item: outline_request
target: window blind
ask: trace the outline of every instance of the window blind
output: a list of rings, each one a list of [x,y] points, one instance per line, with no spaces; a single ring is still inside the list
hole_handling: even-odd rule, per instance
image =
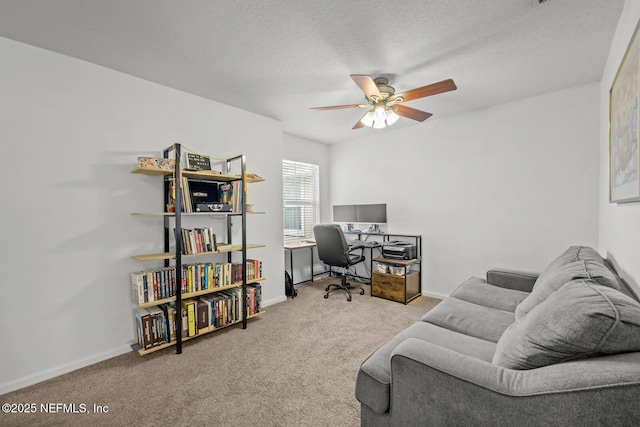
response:
[[[313,239],[313,226],[319,222],[319,165],[287,160],[283,160],[282,164],[283,174],[283,192],[284,244],[299,242],[308,239]]]

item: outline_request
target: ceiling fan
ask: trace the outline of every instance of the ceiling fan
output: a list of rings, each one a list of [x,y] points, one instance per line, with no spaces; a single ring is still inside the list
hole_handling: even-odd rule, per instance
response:
[[[368,108],[367,113],[351,129],[358,129],[366,126],[379,129],[391,125],[397,121],[400,116],[422,122],[433,114],[402,105],[401,103],[454,90],[458,89],[452,79],[445,80],[401,93],[395,95],[395,89],[388,84],[388,79],[380,77],[373,79],[370,75],[352,74],[351,77],[364,93],[368,103],[320,107],[313,107],[312,110],[325,110],[359,108]]]

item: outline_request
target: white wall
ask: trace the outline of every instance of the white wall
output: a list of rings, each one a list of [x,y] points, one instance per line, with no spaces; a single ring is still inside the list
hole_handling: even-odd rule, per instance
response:
[[[281,162],[283,151],[281,124],[276,121],[51,52],[0,38],[0,94],[0,125],[4,155],[0,172],[3,227],[0,236],[2,248],[1,289],[4,308],[0,312],[0,390],[1,394],[128,351],[134,336],[129,274],[134,271],[161,265],[134,261],[131,255],[159,251],[162,246],[162,220],[155,218],[130,216],[130,212],[162,210],[162,186],[160,178],[130,174],[138,155],[161,155],[161,150],[176,142],[203,153],[223,157],[246,153],[249,171],[265,177],[267,181],[249,186],[250,203],[268,214],[249,216],[249,242],[265,243],[268,248],[249,251],[250,256],[263,259],[266,280],[263,284],[264,305],[284,300],[282,239]]]
[[[376,134],[374,129],[363,129],[364,136],[358,140],[331,146],[332,179],[331,184],[332,203],[388,203],[388,232],[423,234],[423,293],[439,296],[448,295],[463,281],[473,275],[484,277],[486,270],[493,267],[505,267],[539,271],[554,257],[574,243],[597,247],[598,231],[598,125],[599,85],[594,83],[487,109],[422,123],[396,130],[392,133]]]
[[[638,242],[640,234],[640,203],[614,204],[609,204],[609,128],[608,124],[609,116],[609,92],[614,78],[640,17],[640,0],[627,0],[613,40],[606,66],[604,70],[600,88],[600,201],[600,219],[599,252],[611,259],[621,275],[636,291],[640,293],[640,246]]]
[[[329,152],[329,148],[326,144],[287,134],[283,134],[284,150],[284,159],[315,164],[319,165],[320,195],[320,223],[331,222],[332,214],[330,200],[330,181],[331,173]],[[287,253],[285,258],[286,268],[289,272],[291,267],[290,256],[292,254],[294,267],[293,274],[293,280],[297,283],[311,279],[310,249],[300,249],[295,251],[291,254]],[[324,270],[323,264],[319,260],[317,256],[317,251],[313,250],[314,258],[314,274]]]

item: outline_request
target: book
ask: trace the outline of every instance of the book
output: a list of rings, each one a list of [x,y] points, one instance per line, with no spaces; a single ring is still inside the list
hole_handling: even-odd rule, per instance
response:
[[[186,177],[182,177],[182,192],[183,210],[185,213],[189,213],[193,212],[192,198],[192,194],[189,181]]]
[[[231,244],[223,242],[218,242],[216,243],[217,251],[219,252],[223,252],[231,250],[232,246]]]
[[[198,333],[207,333],[210,329],[210,302],[203,298],[200,298],[197,302],[197,306],[198,318],[197,323]]]
[[[157,306],[163,311],[165,319],[166,338],[165,342],[169,343],[176,341],[176,329],[175,309],[173,304],[162,304]]]
[[[138,342],[141,348],[146,350],[153,347],[152,327],[151,324],[150,315],[146,308],[139,307],[135,309],[136,324],[138,335]]]
[[[187,328],[186,332],[188,337],[194,336],[197,334],[196,321],[196,301],[188,299],[182,301],[182,306],[186,311],[186,320]]]
[[[146,273],[146,279],[144,287],[145,289],[145,302],[150,302],[154,300],[153,297],[153,270],[147,270]]]
[[[151,323],[151,330],[153,339],[152,346],[160,345],[166,342],[166,333],[164,313],[158,306],[154,306],[147,309],[149,314]]]
[[[145,295],[145,287],[146,273],[143,271],[131,273],[132,297],[133,303],[140,304],[146,302]]]
[[[260,312],[261,306],[261,284],[252,284],[247,286],[247,314],[252,315]]]
[[[234,191],[233,183],[223,183],[218,186],[218,195],[219,203],[224,204],[232,204],[233,196],[233,189]]]
[[[234,181],[232,184],[233,189],[232,192],[231,205],[232,203],[232,212],[238,213],[241,211],[240,202],[241,185],[241,181]]]

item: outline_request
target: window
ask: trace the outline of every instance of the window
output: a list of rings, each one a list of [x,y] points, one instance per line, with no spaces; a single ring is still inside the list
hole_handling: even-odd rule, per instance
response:
[[[283,194],[284,240],[285,244],[298,242],[307,239],[313,239],[313,226],[319,223],[319,169],[318,165],[286,160],[283,160]]]

